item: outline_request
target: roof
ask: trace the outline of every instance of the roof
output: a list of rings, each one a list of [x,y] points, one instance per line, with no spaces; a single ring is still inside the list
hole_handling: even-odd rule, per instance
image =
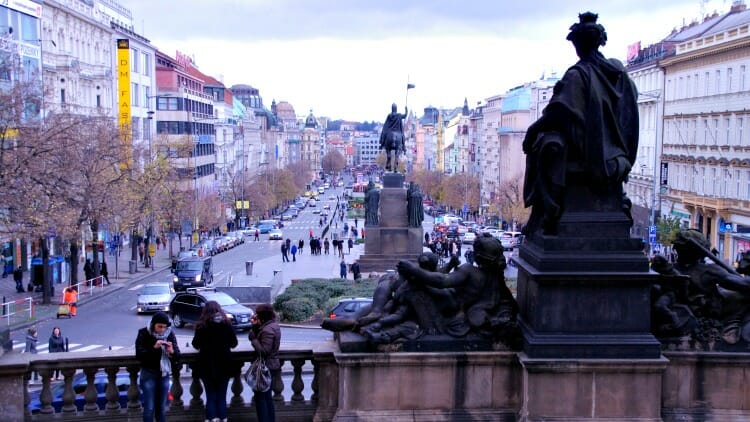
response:
[[[709,35],[717,33],[723,32],[741,25],[746,24],[750,21],[750,10],[744,10],[722,16],[715,25],[705,32],[705,35]]]
[[[504,96],[501,109],[503,113],[513,111],[528,110],[530,109],[531,101],[531,92],[530,88],[526,86],[523,86],[512,89]]]

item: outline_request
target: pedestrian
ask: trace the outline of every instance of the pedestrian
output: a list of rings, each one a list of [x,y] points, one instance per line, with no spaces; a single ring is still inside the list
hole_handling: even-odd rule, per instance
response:
[[[360,264],[359,266],[358,260],[355,259],[353,263],[351,265],[351,271],[353,275],[353,280],[357,280],[361,279]]]
[[[349,227],[348,223],[344,223],[343,230],[343,232],[344,236],[348,236],[349,231]]]
[[[100,273],[102,277],[106,280],[107,285],[110,285],[111,283],[108,277],[108,269],[106,261],[105,261],[101,263]]]
[[[71,286],[64,289],[63,299],[63,303],[69,305],[70,316],[73,317],[77,315],[77,304],[78,294],[76,286]]]
[[[313,237],[313,235],[314,233],[312,228],[310,228],[308,232],[309,234],[309,238],[312,239]]]
[[[349,238],[347,243],[348,245],[348,253],[351,254],[351,250],[353,247],[353,239],[351,238]]]
[[[154,314],[148,326],[139,330],[135,342],[135,348],[136,358],[140,363],[141,368],[139,384],[143,401],[143,422],[149,422],[153,421],[166,422],[166,415],[167,399],[170,382],[171,374],[180,358],[180,352],[176,337],[171,328],[171,323],[167,314],[160,311]]]
[[[326,237],[323,244],[324,246],[324,251],[327,256],[329,253],[330,243],[327,237]]]
[[[238,345],[238,340],[230,321],[217,301],[208,301],[202,311],[192,340],[192,346],[199,351],[194,372],[203,382],[206,395],[205,414],[205,419],[211,421],[216,420],[227,421],[227,403],[226,398],[229,379],[237,370],[230,351]]]
[[[62,337],[60,328],[54,326],[48,341],[48,353],[55,353],[66,352],[66,340]],[[54,372],[54,379],[59,381],[61,373],[60,369],[56,369]]]
[[[323,225],[323,219],[321,216],[319,219],[319,227],[322,227]]]
[[[94,278],[94,273],[91,260],[87,258],[83,268],[85,279],[85,281],[88,281]]]
[[[282,261],[283,262],[289,262],[288,256],[287,253],[288,249],[287,248],[286,243],[282,243],[281,247]]]
[[[16,285],[16,289],[18,293],[24,293],[23,282],[22,284],[23,274],[22,267],[19,265],[13,272],[13,277]]]
[[[300,256],[303,252],[304,244],[305,244],[303,239],[300,239],[298,243],[298,250],[300,254]]]
[[[358,226],[358,218],[355,217],[354,222],[355,228],[359,227]]]
[[[345,279],[346,279],[347,273],[347,266],[343,258],[342,259],[340,263],[340,278]]]
[[[360,237],[361,239],[365,239],[365,229],[364,227],[360,229]]]
[[[163,246],[166,251],[167,248],[167,238],[165,233],[162,233],[161,236],[161,241]]]
[[[358,231],[356,227],[351,227],[351,234],[354,239],[356,239],[358,235]]]
[[[140,263],[144,263],[145,251],[145,246],[143,242],[139,242],[138,246],[138,250],[140,261]]]
[[[256,314],[253,318],[253,324],[251,329],[248,334],[248,338],[256,352],[260,356],[264,359],[266,365],[270,371],[272,380],[280,376],[281,365],[278,355],[280,344],[281,332],[273,307],[269,302],[256,306]],[[260,422],[275,422],[275,412],[272,394],[274,390],[270,389],[265,392],[254,392],[254,399],[256,407],[257,420]]]
[[[297,245],[292,245],[291,247],[291,251],[290,251],[292,255],[293,259],[291,260],[294,262],[296,262],[296,258],[297,250],[298,250]]]
[[[259,235],[260,233],[258,228],[256,228],[254,234],[255,241],[258,242],[259,240]]]
[[[156,248],[157,250],[161,248],[161,238],[158,236],[157,235],[155,240],[156,246]]]
[[[37,354],[38,333],[36,328],[37,327],[33,325],[28,328],[25,341],[25,347],[24,352],[26,353]],[[33,381],[37,382],[38,378],[38,374],[35,370],[33,373]]]
[[[340,258],[344,259],[343,246],[344,242],[342,238],[341,240],[338,240],[338,242],[337,247]]]
[[[467,263],[468,263],[471,265],[473,265],[474,261],[474,254],[472,249],[467,249],[464,255],[465,258]]]

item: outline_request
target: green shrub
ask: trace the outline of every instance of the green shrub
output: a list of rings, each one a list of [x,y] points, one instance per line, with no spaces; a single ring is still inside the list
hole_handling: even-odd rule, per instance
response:
[[[298,281],[289,286],[283,293],[276,297],[274,304],[275,308],[279,313],[282,320],[287,321],[304,321],[310,318],[317,312],[325,313],[329,310],[341,299],[347,297],[372,297],[378,281],[374,279],[365,279],[354,282],[342,279],[321,279],[313,278]]]
[[[284,302],[282,307],[277,308],[283,320],[294,322],[305,321],[311,318],[316,311],[316,307],[312,301],[307,298],[301,297],[295,297],[297,298],[292,298]]]

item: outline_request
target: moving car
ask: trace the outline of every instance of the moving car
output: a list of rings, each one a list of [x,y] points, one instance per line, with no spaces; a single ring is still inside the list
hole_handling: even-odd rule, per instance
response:
[[[522,238],[521,232],[506,231],[500,236],[500,240],[503,248],[506,250],[511,250],[519,245]]]
[[[269,232],[269,240],[283,240],[283,234],[281,230],[279,229],[274,229]]]
[[[213,283],[213,270],[211,257],[192,257],[179,260],[174,271],[173,283],[175,291],[180,291],[192,287],[203,287],[209,284]]]
[[[214,301],[218,302],[224,312],[230,320],[235,330],[247,330],[252,326],[251,319],[254,314],[253,310],[239,303],[237,300],[226,293],[218,291],[214,288],[191,288],[183,292],[177,293],[170,304],[170,313],[174,326],[178,328],[182,328],[187,324],[193,324],[197,322],[199,318],[203,308],[208,301]]]
[[[372,298],[353,297],[351,298],[341,299],[335,307],[328,312],[328,317],[332,319],[339,318],[355,318],[355,316],[361,315],[370,310],[372,303]]]
[[[464,244],[473,244],[476,238],[476,234],[473,232],[468,232],[463,235],[462,242]]]
[[[169,312],[169,303],[171,302],[173,291],[168,283],[148,283],[138,293],[136,311],[140,313],[160,311]]]
[[[267,234],[267,233],[275,228],[275,224],[266,222],[261,222],[258,226],[258,228],[260,232],[260,234]]]

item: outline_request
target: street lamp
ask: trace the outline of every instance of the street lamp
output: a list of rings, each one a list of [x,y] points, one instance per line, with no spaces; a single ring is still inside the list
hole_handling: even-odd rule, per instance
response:
[[[662,93],[660,89],[652,91],[639,93],[640,96],[654,101],[654,152],[653,175],[653,199],[651,220],[651,224],[655,227],[658,215],[660,212],[660,172],[660,157],[661,155],[659,137],[660,128],[659,113],[659,108],[661,104],[660,100]]]

